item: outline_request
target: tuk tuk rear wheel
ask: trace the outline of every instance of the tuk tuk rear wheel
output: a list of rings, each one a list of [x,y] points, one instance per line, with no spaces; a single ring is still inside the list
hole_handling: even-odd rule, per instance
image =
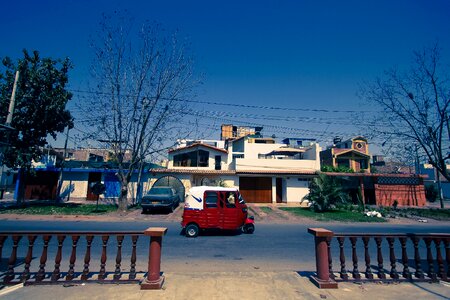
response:
[[[255,228],[254,224],[245,224],[243,227],[243,232],[246,234],[253,234],[253,233],[255,229]]]
[[[190,237],[193,238],[198,236],[199,232],[199,227],[195,224],[190,224],[186,227],[185,232],[186,237]]]

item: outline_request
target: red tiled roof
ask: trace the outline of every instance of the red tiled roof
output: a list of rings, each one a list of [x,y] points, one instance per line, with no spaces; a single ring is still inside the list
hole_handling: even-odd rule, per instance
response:
[[[149,169],[150,174],[151,173],[167,173],[188,174],[210,174],[231,175],[235,175],[237,171],[231,170],[222,170],[202,169],[190,169],[184,168],[174,169],[176,168],[169,169],[159,168],[157,169]]]
[[[177,168],[167,169],[159,168],[157,169],[150,169],[149,172],[152,173],[163,173],[186,174],[210,174],[225,175],[248,174],[259,175],[257,174],[266,175],[276,174],[281,175],[314,175],[318,172],[314,170],[241,170],[237,171],[233,170],[221,170],[201,169],[197,169]]]
[[[314,175],[318,172],[315,170],[306,170],[302,169],[294,170],[283,170],[279,169],[277,170],[237,170],[236,173],[239,174],[277,174],[296,175]]]
[[[368,157],[370,157],[371,156],[355,149],[347,149],[333,148],[333,151],[335,155],[341,155],[346,153],[353,152],[356,154]]]
[[[181,148],[171,149],[167,152],[171,153],[187,149],[194,148],[200,146],[201,146],[225,153],[228,153],[228,151],[224,149],[215,147],[207,144],[199,143],[195,143],[189,146],[183,147]]]

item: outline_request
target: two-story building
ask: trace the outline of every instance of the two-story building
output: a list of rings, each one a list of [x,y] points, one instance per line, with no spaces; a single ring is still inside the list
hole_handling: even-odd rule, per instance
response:
[[[169,151],[168,169],[151,171],[155,173],[161,173],[161,177],[170,174],[180,179],[186,188],[193,186],[216,184],[239,188],[245,200],[251,202],[271,203],[276,202],[299,202],[309,193],[309,182],[320,169],[319,155],[320,147],[313,139],[286,139],[281,143],[277,143],[274,138],[266,138],[257,133],[225,141],[188,141]]]
[[[361,136],[342,141],[338,138],[334,139],[333,145],[320,152],[320,161],[322,166],[343,167],[349,168],[356,172],[365,172],[370,173],[370,157],[368,143],[367,139]]]

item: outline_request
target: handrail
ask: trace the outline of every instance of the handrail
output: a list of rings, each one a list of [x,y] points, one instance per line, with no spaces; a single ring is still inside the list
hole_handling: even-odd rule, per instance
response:
[[[321,228],[309,228],[308,232],[315,237],[317,276],[312,276],[311,280],[320,288],[337,288],[337,281],[420,281],[426,281],[435,282],[439,280],[449,281],[450,275],[450,234],[442,233],[337,233]],[[338,258],[340,269],[337,277],[333,269],[333,255]],[[351,255],[352,268],[347,270],[346,259],[346,253]],[[358,256],[364,253],[363,263],[364,267],[363,272],[360,268]],[[402,264],[402,271],[397,270],[397,264]],[[337,241],[337,249],[333,248],[333,241]],[[409,257],[413,258],[414,263],[410,264]],[[390,267],[385,266],[385,259]],[[371,261],[377,262],[374,267]],[[388,258],[383,257],[387,253]]]
[[[11,249],[5,272],[0,273],[0,280],[6,285],[21,283],[27,284],[51,284],[69,282],[105,282],[124,283],[141,282],[137,277],[136,267],[137,257],[137,243],[140,237],[150,236],[150,245],[147,259],[148,263],[148,272],[141,285],[141,289],[160,289],[164,281],[164,277],[160,275],[161,251],[162,237],[167,233],[167,228],[151,227],[143,231],[61,231],[57,230],[45,231],[22,231],[8,231],[0,233],[0,263],[5,248]],[[97,240],[100,253],[100,267],[98,272],[90,271],[93,245]],[[54,259],[54,269],[50,272],[46,271],[50,241],[56,241],[56,253]],[[128,272],[123,272],[122,263],[123,258],[122,249],[126,243],[130,243],[131,250],[129,259],[130,267]],[[108,247],[114,239],[116,251],[113,270],[107,271],[107,261]],[[80,247],[80,241],[85,241],[85,249],[82,270],[76,272],[77,251]],[[26,248],[21,252],[27,252],[23,262],[24,268],[22,272],[16,272],[17,267],[22,263],[17,256],[21,247]],[[61,266],[63,257],[68,259],[69,268],[67,272],[61,272]],[[39,256],[35,254],[37,241],[42,241],[42,249]],[[64,244],[71,246],[70,255],[63,255]],[[38,270],[33,271],[29,269],[34,265],[38,266]],[[39,264],[31,264],[34,259],[39,259]],[[128,278],[124,278],[124,274],[128,274]]]

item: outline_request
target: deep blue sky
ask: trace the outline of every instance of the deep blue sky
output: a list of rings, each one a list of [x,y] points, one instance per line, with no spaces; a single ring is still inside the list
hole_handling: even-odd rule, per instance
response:
[[[82,90],[86,82],[92,53],[89,47],[89,37],[96,32],[101,14],[126,9],[139,22],[146,19],[158,22],[170,30],[178,30],[190,39],[196,59],[195,64],[197,71],[205,74],[205,83],[199,88],[197,100],[255,105],[312,109],[345,110],[362,110],[367,109],[356,96],[359,84],[365,80],[372,80],[391,66],[407,67],[411,60],[411,52],[439,41],[444,60],[449,61],[450,45],[450,1],[271,1],[65,1],[2,1],[2,16],[0,20],[0,34],[2,38],[0,56],[19,57],[23,48],[39,50],[43,56],[70,57],[76,67],[71,72],[70,87]],[[265,133],[269,135],[315,137],[325,144],[337,133],[347,138],[354,134],[364,134],[360,129],[349,125],[354,118],[347,113],[315,112],[234,109],[236,113],[251,115],[228,117],[236,122],[245,121],[265,125]],[[222,119],[205,119],[201,122],[212,129],[202,137],[219,138],[218,127]],[[220,111],[228,111],[233,115],[233,108],[205,104],[204,109],[216,114]],[[296,117],[306,119],[283,121],[266,119],[270,115]],[[310,116],[317,118],[317,122],[311,121]]]

